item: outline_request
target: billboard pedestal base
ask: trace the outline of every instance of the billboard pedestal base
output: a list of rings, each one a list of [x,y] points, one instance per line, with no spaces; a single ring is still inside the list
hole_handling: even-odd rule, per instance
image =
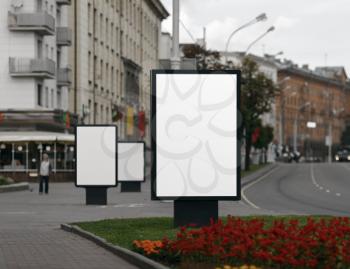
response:
[[[141,183],[139,182],[122,182],[121,185],[121,192],[141,192]]]
[[[177,227],[186,225],[190,224],[194,224],[198,226],[205,226],[210,224],[210,219],[217,220],[218,218],[218,201],[216,200],[199,201],[183,200],[174,200],[174,226]]]
[[[107,205],[107,187],[86,187],[86,205]]]

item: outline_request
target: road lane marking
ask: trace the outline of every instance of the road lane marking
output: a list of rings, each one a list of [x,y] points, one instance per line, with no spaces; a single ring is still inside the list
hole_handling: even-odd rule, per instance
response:
[[[322,190],[325,188],[322,186],[317,182],[314,174],[313,164],[312,162],[310,166],[311,174],[311,178],[312,182],[315,186],[321,190]],[[332,192],[329,189],[326,189],[324,190],[328,193]],[[341,193],[336,193],[335,195],[339,197],[341,196]],[[346,167],[344,168],[346,168],[350,170],[350,168]]]
[[[261,209],[261,208],[252,202],[246,197],[245,192],[247,189],[251,187],[255,184],[259,182],[271,174],[279,168],[280,167],[277,167],[275,168],[266,174],[257,179],[243,187],[241,191],[241,195],[244,201],[252,207],[256,209]]]
[[[9,215],[23,215],[32,214],[36,214],[36,212],[26,211],[8,211],[6,212],[0,212],[0,214]]]
[[[144,207],[147,205],[145,204],[119,204],[112,206],[115,208],[135,208]]]

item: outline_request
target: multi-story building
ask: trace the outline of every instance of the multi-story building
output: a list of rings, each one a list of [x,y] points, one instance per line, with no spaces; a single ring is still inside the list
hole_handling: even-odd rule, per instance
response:
[[[67,13],[70,0],[2,0],[0,4],[0,60],[1,64],[0,85],[0,172],[15,172],[22,173],[26,178],[28,173],[35,170],[43,152],[47,151],[53,159],[53,166],[55,171],[62,170],[69,170],[73,160],[69,150],[69,145],[72,141],[72,137],[64,133],[71,131],[70,122],[74,120],[74,115],[67,114],[68,106],[68,87],[70,83],[70,70],[68,64],[68,47],[71,42],[71,31],[68,27]]]
[[[341,135],[345,127],[346,120],[349,114],[349,109],[347,103],[350,93],[350,89],[347,76],[343,67],[318,67],[313,71],[306,65],[299,67],[291,61],[277,62],[278,67],[279,65],[278,80],[281,85],[281,89],[280,93],[276,98],[276,113],[278,117],[276,128],[280,133],[281,144],[287,145],[303,153],[306,157],[315,158],[322,160],[326,160],[328,155],[328,146],[331,145],[334,147],[340,144]]]
[[[70,24],[77,34],[74,38],[72,47],[70,51],[70,63],[76,70],[70,92],[70,110],[80,115],[80,120],[86,124],[118,124],[120,139],[145,139],[148,145],[150,141],[150,70],[158,67],[158,61],[159,39],[161,31],[161,21],[169,15],[159,0],[81,0],[74,3],[70,10]]]
[[[239,66],[244,57],[249,57],[257,62],[260,71],[274,81],[279,91],[273,103],[271,112],[262,115],[262,120],[263,124],[268,124],[274,127],[274,142],[280,146],[288,146],[289,150],[296,150],[302,153],[305,157],[314,158],[321,160],[327,160],[329,153],[329,147],[334,148],[340,144],[341,135],[346,125],[349,121],[350,109],[347,105],[350,98],[350,83],[346,73],[343,67],[318,67],[312,70],[306,65],[300,67],[291,61],[287,60],[281,61],[272,56],[266,55],[264,57],[236,52],[222,52],[222,61],[231,61],[234,65]]]

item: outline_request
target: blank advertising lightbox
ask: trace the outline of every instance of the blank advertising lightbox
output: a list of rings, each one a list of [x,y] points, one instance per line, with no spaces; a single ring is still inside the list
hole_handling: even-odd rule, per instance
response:
[[[152,184],[152,199],[213,200],[240,200],[240,151],[238,146],[239,134],[238,112],[239,108],[239,99],[240,71],[233,70],[217,71],[206,70],[202,71],[182,70],[152,70],[151,135],[152,160],[153,164],[151,172]]]
[[[117,126],[87,125],[76,126],[76,186],[81,187],[112,187],[117,185]]]
[[[145,143],[141,141],[133,142],[126,141],[121,142],[121,140],[118,144],[118,181],[123,182],[143,182],[145,179]]]

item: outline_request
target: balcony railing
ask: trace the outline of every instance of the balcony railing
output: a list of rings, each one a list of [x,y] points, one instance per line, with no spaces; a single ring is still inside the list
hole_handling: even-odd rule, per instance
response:
[[[41,35],[54,35],[55,31],[55,18],[49,14],[45,12],[22,13],[18,13],[8,12],[8,28],[12,31],[33,31]]]
[[[10,57],[9,62],[9,72],[12,77],[32,77],[51,78],[55,78],[55,62],[49,59],[42,59],[22,58],[18,58]]]
[[[71,5],[71,0],[56,0],[57,5]]]
[[[60,86],[69,86],[71,83],[71,69],[67,67],[68,68],[59,68],[57,71],[57,85]]]
[[[57,45],[62,46],[71,46],[72,38],[72,31],[70,28],[66,27],[57,27],[56,30],[56,41]]]

